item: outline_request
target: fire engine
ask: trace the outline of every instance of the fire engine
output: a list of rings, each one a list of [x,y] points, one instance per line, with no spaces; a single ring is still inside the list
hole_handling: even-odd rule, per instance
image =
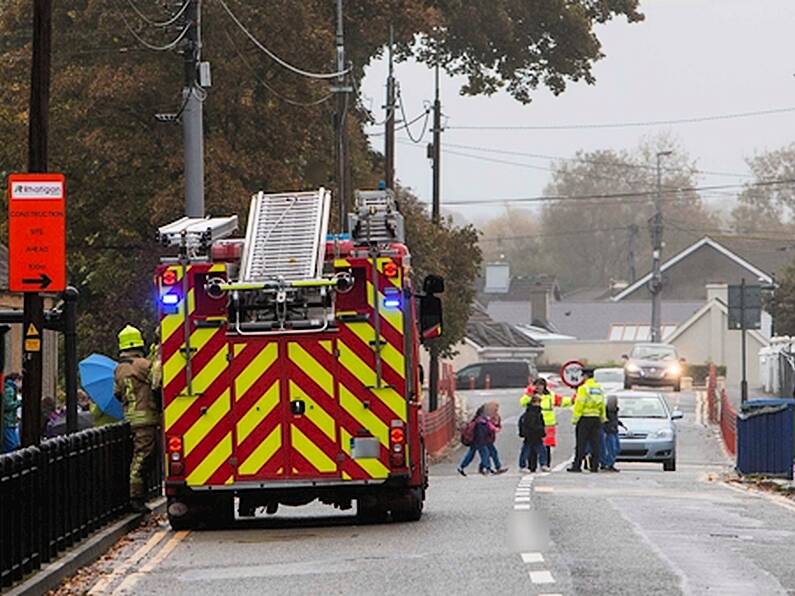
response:
[[[235,238],[238,217],[184,218],[158,229],[159,243],[179,250],[176,256],[162,259],[155,273],[162,368],[167,511],[174,529],[231,522],[236,517],[254,516],[258,507],[274,514],[280,505],[299,506],[316,500],[345,510],[356,504],[357,515],[366,519],[420,520],[429,476],[421,424],[420,342],[441,332],[443,279],[432,274],[424,279],[421,293],[413,288],[410,255],[404,240],[404,222],[391,191],[357,191],[355,208],[348,221],[349,234],[327,235],[331,193],[322,188],[317,191],[254,195],[251,202],[244,238]]]

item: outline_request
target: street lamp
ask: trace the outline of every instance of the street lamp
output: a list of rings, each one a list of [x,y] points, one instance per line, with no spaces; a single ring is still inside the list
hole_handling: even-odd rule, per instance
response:
[[[662,290],[661,259],[663,227],[662,206],[662,181],[661,158],[673,155],[672,150],[662,151],[656,153],[657,177],[657,186],[655,198],[655,212],[651,225],[652,255],[653,259],[652,278],[650,284],[650,289],[652,296],[652,308],[651,323],[652,341],[658,343],[662,341],[661,330],[661,306]]]

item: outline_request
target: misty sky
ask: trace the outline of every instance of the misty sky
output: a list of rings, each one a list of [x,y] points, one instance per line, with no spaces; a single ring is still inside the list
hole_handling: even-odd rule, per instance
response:
[[[702,169],[732,174],[749,174],[744,159],[762,150],[781,147],[793,141],[795,112],[726,121],[658,127],[562,131],[502,131],[454,130],[455,125],[536,125],[628,122],[673,119],[746,112],[795,106],[795,44],[791,43],[795,19],[795,0],[641,0],[646,22],[630,25],[621,18],[597,29],[606,57],[595,65],[596,85],[575,84],[559,97],[540,89],[531,104],[524,106],[504,93],[489,97],[460,97],[460,81],[443,77],[442,90],[443,109],[450,127],[443,135],[443,143],[450,150],[526,164],[534,168],[486,162],[450,153],[443,154],[442,202],[541,195],[549,178],[550,160],[483,152],[448,146],[452,144],[566,157],[570,157],[579,149],[633,149],[646,137],[670,131]],[[427,201],[431,193],[430,165],[424,153],[429,132],[418,146],[409,142],[405,131],[400,131],[396,154],[398,179]],[[423,102],[433,98],[433,73],[423,65],[402,62],[396,66],[409,120],[423,111]],[[370,66],[361,92],[380,120],[387,64],[383,61]],[[470,219],[480,219],[501,211],[500,206],[455,208]],[[748,179],[736,176],[712,175],[700,177],[700,184],[733,184]],[[372,137],[375,148],[383,148],[383,137]],[[731,197],[710,197],[709,202],[731,201]],[[420,134],[422,121],[412,127],[414,137]]]

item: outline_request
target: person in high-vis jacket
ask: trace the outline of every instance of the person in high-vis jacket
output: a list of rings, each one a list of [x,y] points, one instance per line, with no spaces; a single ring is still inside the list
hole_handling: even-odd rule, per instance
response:
[[[599,455],[601,451],[601,426],[607,420],[606,411],[606,399],[602,386],[594,380],[594,368],[583,368],[583,374],[585,381],[578,387],[574,404],[572,421],[576,426],[576,453],[573,463],[567,470],[571,472],[581,472],[582,464],[587,448],[592,455],[590,459],[590,470],[594,473],[598,472],[599,460]]]
[[[141,332],[130,324],[118,333],[120,361],[114,372],[114,393],[123,405],[125,419],[130,423],[133,435],[133,451],[130,469],[130,498],[132,511],[141,512],[149,511],[144,502],[145,495],[144,478],[153,461],[153,457],[157,443],[157,426],[159,422],[160,414],[152,392],[152,374],[150,361],[145,357],[145,346]]]
[[[551,464],[552,447],[557,447],[556,437],[557,421],[556,412],[556,408],[572,406],[572,398],[558,395],[551,391],[548,387],[547,381],[543,378],[539,377],[534,382],[536,392],[540,397],[540,404],[544,421],[546,432],[543,442],[544,448],[541,453],[540,464],[543,471],[549,471]]]

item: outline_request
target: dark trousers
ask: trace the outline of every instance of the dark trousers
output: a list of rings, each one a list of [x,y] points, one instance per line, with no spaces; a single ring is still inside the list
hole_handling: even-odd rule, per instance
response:
[[[599,456],[601,452],[601,421],[599,417],[583,417],[577,422],[576,429],[576,457],[574,463],[575,469],[581,469],[582,462],[587,452],[591,453],[590,464],[590,468],[592,472],[598,472]]]

